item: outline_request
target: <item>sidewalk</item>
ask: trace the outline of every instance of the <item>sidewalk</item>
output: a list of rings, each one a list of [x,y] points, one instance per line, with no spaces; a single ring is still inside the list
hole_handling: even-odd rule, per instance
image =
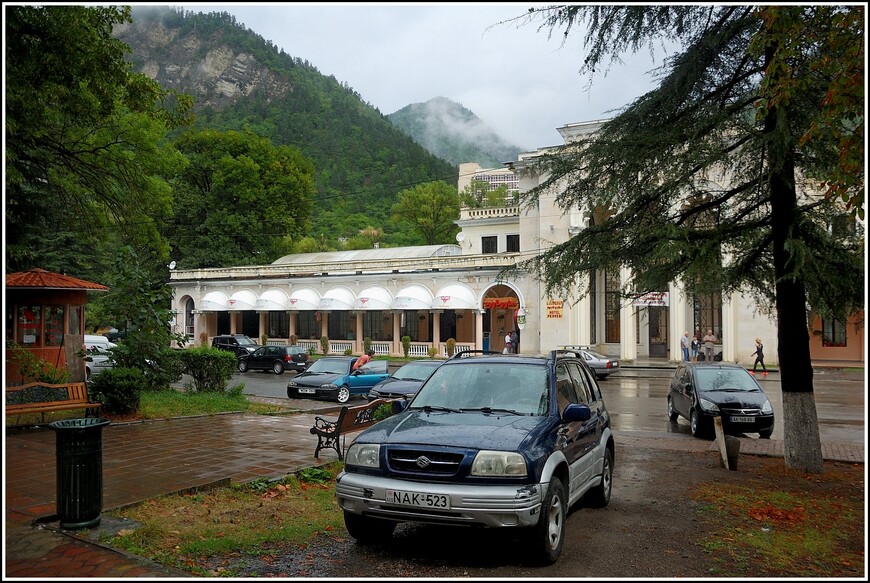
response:
[[[275,478],[336,459],[335,452],[323,451],[319,460],[312,457],[316,441],[309,431],[316,413],[265,416],[230,414],[108,425],[102,431],[103,459],[103,511],[109,510],[166,494],[252,480],[260,477]],[[56,521],[55,460],[55,431],[46,428],[14,430],[5,435],[5,578],[106,578],[129,577],[173,578],[192,576],[75,536],[72,532],[60,530]],[[660,432],[615,432],[617,444],[672,449],[676,451],[703,451],[715,448],[713,442]],[[861,445],[823,444],[824,459],[864,463],[864,451]],[[741,439],[741,454],[783,456],[781,440]]]

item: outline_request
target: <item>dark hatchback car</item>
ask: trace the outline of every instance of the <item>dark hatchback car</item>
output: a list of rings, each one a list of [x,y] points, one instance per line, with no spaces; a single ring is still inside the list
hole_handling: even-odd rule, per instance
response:
[[[365,396],[373,386],[387,378],[388,374],[388,362],[384,360],[371,360],[355,371],[352,367],[359,357],[355,356],[320,357],[310,365],[306,371],[295,376],[287,382],[287,398],[311,398],[336,401],[343,404],[353,396]]]
[[[523,547],[535,561],[545,564],[558,560],[566,537],[566,520],[571,507],[583,500],[586,506],[604,507],[611,497],[615,445],[609,415],[595,376],[577,351],[553,351],[546,355],[498,354],[481,351],[462,351],[443,363],[428,378],[411,401],[392,401],[401,411],[361,432],[346,451],[344,469],[336,479],[336,495],[349,534],[359,542],[386,545],[398,522],[510,529],[526,540]]]
[[[375,385],[368,393],[367,398],[370,401],[380,398],[391,399],[413,397],[427,378],[431,375],[434,370],[444,362],[443,360],[417,360],[405,364],[392,373],[389,377]]]
[[[712,437],[714,433],[714,417],[721,417],[724,432],[729,435],[737,435],[743,433],[758,433],[761,438],[770,438],[774,429],[775,415],[770,401],[757,381],[743,366],[732,363],[713,362],[709,363],[684,363],[677,368],[672,379],[667,400],[668,418],[674,423],[681,416],[689,420],[692,434],[696,437]]]
[[[243,373],[249,370],[271,371],[277,374],[282,374],[286,370],[293,370],[297,372],[303,372],[309,367],[309,355],[304,348],[294,345],[285,345],[281,346],[261,346],[249,354],[243,354],[238,357],[237,367],[239,371]]]
[[[219,335],[212,338],[211,347],[231,352],[238,357],[252,352],[259,346],[249,336],[242,334]]]

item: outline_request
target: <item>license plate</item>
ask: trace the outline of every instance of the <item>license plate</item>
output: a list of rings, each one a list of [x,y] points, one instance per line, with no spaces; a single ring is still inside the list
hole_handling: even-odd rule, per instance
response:
[[[753,417],[741,416],[732,416],[731,421],[735,423],[751,423],[755,422]]]
[[[316,389],[312,388],[301,388],[301,387],[297,389],[298,393],[303,394],[314,394]]]
[[[386,503],[391,504],[429,508],[446,509],[450,508],[449,496],[445,495],[391,490],[386,490]]]

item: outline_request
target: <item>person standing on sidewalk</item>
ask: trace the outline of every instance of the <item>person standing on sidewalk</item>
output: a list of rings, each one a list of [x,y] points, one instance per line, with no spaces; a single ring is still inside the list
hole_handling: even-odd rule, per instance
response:
[[[700,347],[700,343],[697,332],[692,338],[690,343],[691,349],[691,362],[697,362],[698,358],[697,359]]]
[[[708,329],[707,334],[703,337],[702,341],[704,345],[704,353],[706,362],[713,362],[714,358],[714,354],[715,344],[718,340],[714,334],[712,329]]]
[[[760,362],[763,370],[762,375],[768,375],[764,362],[763,345],[760,338],[755,338],[755,352],[750,356],[755,356],[755,360],[753,366],[753,370],[749,372],[754,375],[756,372],[757,366]]]
[[[681,344],[682,356],[684,362],[688,362],[690,358],[689,359],[690,349],[690,343],[689,334],[686,330],[680,341]]]

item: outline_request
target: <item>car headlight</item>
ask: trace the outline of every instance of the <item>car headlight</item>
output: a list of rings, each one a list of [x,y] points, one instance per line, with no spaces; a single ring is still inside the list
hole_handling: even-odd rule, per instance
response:
[[[707,400],[708,399],[701,398],[699,401],[702,409],[706,411],[714,412],[718,413],[719,409],[717,405],[711,401]]]
[[[523,477],[527,475],[526,464],[523,456],[515,452],[506,452],[482,450],[476,455],[471,468],[471,475],[476,476],[500,476]]]
[[[773,409],[771,404],[769,400],[766,400],[764,404],[761,409],[762,413],[766,414],[770,414],[773,413]]]
[[[297,385],[298,384],[294,381],[288,381],[288,387],[296,387]]]
[[[348,465],[376,468],[379,466],[379,444],[361,444],[353,443],[347,450],[345,454],[345,464]]]
[[[336,389],[337,387],[338,386],[331,383],[326,383],[328,384],[323,384],[319,387],[322,389],[328,389],[326,390]]]

